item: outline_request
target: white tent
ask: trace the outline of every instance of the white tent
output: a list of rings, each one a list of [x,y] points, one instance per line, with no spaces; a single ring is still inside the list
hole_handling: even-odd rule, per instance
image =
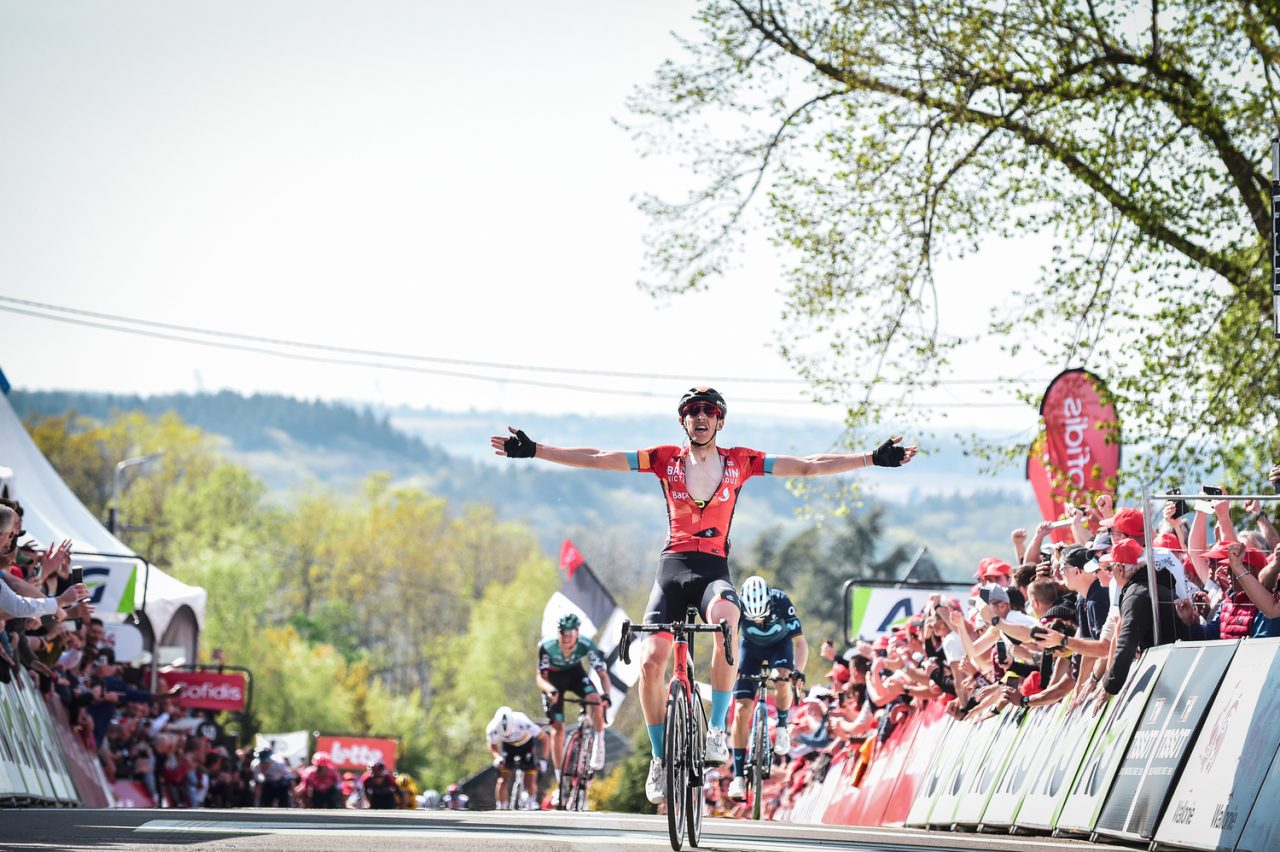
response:
[[[107,530],[75,496],[33,442],[7,398],[7,383],[0,377],[0,385],[6,394],[0,401],[0,481],[10,497],[21,502],[24,513],[24,529],[44,545],[69,538],[73,543],[72,563],[82,566],[94,597],[95,613],[105,621],[121,621],[136,610],[142,617],[145,637],[148,625],[153,636],[146,637],[153,650],[157,646],[183,646],[188,663],[195,661],[199,631],[203,624],[207,595],[205,589],[184,584],[147,562]]]

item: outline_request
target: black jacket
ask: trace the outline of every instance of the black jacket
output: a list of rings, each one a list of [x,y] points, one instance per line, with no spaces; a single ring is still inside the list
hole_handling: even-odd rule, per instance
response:
[[[1113,695],[1118,694],[1127,679],[1131,665],[1139,654],[1155,644],[1153,606],[1146,568],[1141,566],[1123,587],[1119,606],[1122,619],[1113,662],[1105,684],[1106,691]],[[1172,586],[1158,577],[1157,588],[1161,623],[1161,645],[1190,638],[1186,626],[1176,615],[1174,607],[1174,594]]]

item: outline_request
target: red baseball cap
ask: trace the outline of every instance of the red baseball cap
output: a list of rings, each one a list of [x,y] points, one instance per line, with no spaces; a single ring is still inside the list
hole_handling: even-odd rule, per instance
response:
[[[835,683],[842,683],[847,682],[850,678],[850,669],[842,663],[834,663],[827,677],[832,678]]]
[[[1118,564],[1131,565],[1139,564],[1142,560],[1144,549],[1138,542],[1131,540],[1116,543],[1112,548],[1107,561]]]
[[[1119,510],[1111,517],[1101,521],[1100,526],[1104,528],[1109,527],[1131,536],[1140,537],[1145,536],[1145,520],[1142,511],[1135,508],[1127,507]]]
[[[1155,547],[1164,548],[1174,551],[1182,551],[1183,547],[1180,541],[1176,535],[1172,533],[1162,533],[1154,539],[1153,543]]]
[[[1222,542],[1218,542],[1211,548],[1204,553],[1203,557],[1207,559],[1220,560],[1228,560],[1228,553],[1226,543]]]
[[[1260,570],[1267,564],[1269,557],[1267,553],[1256,548],[1248,547],[1245,552],[1244,557],[1245,564],[1251,569],[1255,570]]]
[[[999,575],[1008,576],[1012,576],[1012,568],[1005,562],[996,557],[985,557],[979,562],[977,575],[978,579],[985,579],[991,576]]]
[[[887,650],[889,645],[889,637],[886,635],[880,635],[877,639],[873,646],[874,649],[879,650]]]

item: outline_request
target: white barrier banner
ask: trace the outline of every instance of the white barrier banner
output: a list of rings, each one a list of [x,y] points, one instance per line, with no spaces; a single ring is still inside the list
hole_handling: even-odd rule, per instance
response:
[[[20,753],[21,744],[17,734],[17,722],[10,701],[10,696],[13,689],[11,672],[11,681],[8,685],[0,683],[0,798],[21,797],[27,795],[27,786],[24,775]]]
[[[1267,820],[1274,823],[1276,799],[1263,800],[1257,795],[1280,743],[1280,638],[1243,641],[1238,648],[1186,762],[1155,837],[1157,842],[1204,850],[1234,850],[1252,806],[1256,812],[1260,806]]]
[[[1006,828],[1012,825],[1028,788],[1037,776],[1040,768],[1048,757],[1048,751],[1052,742],[1059,711],[1058,707],[1037,707],[1025,712],[1016,748],[1004,772],[992,793],[982,817],[983,828],[999,827]]]
[[[1275,803],[1280,802],[1280,752],[1272,760],[1270,768],[1263,782],[1253,807],[1247,818],[1243,832],[1235,848],[1236,852],[1272,852],[1280,848],[1280,819],[1276,819],[1276,810]]]
[[[1051,829],[1064,803],[1099,725],[1099,717],[1090,706],[1078,706],[1059,719],[1050,757],[1041,770],[1038,777],[1028,791],[1018,812],[1015,824],[1017,828]]]
[[[961,720],[956,724],[954,734],[960,741],[960,748],[953,766],[946,776],[929,818],[930,825],[948,827],[956,822],[956,811],[966,788],[973,783],[973,777],[980,774],[985,757],[993,742],[996,733],[1000,728],[1000,719],[989,717],[979,722]]]
[[[50,797],[65,803],[78,802],[78,797],[65,765],[57,738],[52,729],[51,721],[35,680],[25,668],[13,671],[14,679],[20,688],[16,691],[24,718],[31,735],[31,739],[38,764],[45,776]]]
[[[1171,651],[1171,646],[1166,645],[1147,650],[1140,661],[1133,666],[1124,689],[1109,704],[1099,732],[1091,746],[1056,824],[1057,831],[1092,832],[1107,794],[1160,672]]]
[[[1009,764],[1020,736],[1020,727],[1023,714],[1011,708],[1005,708],[997,719],[998,725],[991,744],[981,764],[972,775],[963,792],[954,816],[954,823],[963,826],[976,826],[982,824],[985,810],[997,784]]]
[[[941,775],[949,771],[954,763],[955,756],[963,742],[963,735],[953,736],[953,733],[961,723],[952,718],[948,718],[944,729],[936,742],[935,748],[928,754],[913,755],[913,759],[930,759],[929,768],[924,774],[904,825],[911,827],[922,827],[927,825],[933,805],[939,793],[942,782]]]

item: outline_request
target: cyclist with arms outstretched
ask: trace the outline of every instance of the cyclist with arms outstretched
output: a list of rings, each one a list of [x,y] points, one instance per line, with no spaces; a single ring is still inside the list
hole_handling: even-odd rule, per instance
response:
[[[717,435],[724,426],[727,406],[722,395],[711,387],[695,387],[684,393],[677,405],[678,422],[688,442],[683,446],[661,445],[638,451],[603,451],[585,447],[567,448],[535,443],[521,430],[509,426],[510,435],[490,438],[495,454],[512,458],[536,458],[571,467],[649,473],[659,478],[669,515],[669,538],[661,556],[644,621],[666,623],[683,618],[688,606],[696,606],[706,623],[728,622],[735,637],[740,607],[728,568],[729,530],[739,492],[749,478],[760,475],[794,477],[839,474],[874,465],[896,467],[911,461],[917,447],[902,447],[900,437],[887,440],[873,452],[851,454],[829,453],[808,456],[770,455],[753,449],[717,447]],[[639,694],[654,754],[645,791],[651,803],[666,800],[662,759],[666,685],[665,679],[673,642],[671,634],[653,634],[641,654]],[[714,646],[711,670],[712,697],[705,760],[709,764],[725,764],[729,759],[725,723],[737,669],[727,661],[722,645]]]
[[[780,756],[789,752],[788,714],[793,702],[793,693],[789,676],[803,671],[808,659],[808,647],[794,604],[783,590],[770,587],[762,577],[752,576],[742,584],[740,595],[743,616],[738,654],[739,677],[734,687],[735,710],[732,730],[733,776],[726,795],[739,801],[747,795],[744,771],[756,689],[756,682],[741,676],[758,674],[763,663],[767,662],[782,680],[775,682],[775,693],[777,720],[774,749]],[[757,760],[767,759],[758,755]]]
[[[592,746],[590,768],[596,771],[603,769],[605,760],[604,715],[601,697],[582,666],[583,660],[596,671],[606,696],[611,685],[604,657],[592,640],[580,636],[580,618],[571,612],[558,620],[558,637],[548,639],[539,644],[537,682],[539,689],[551,699],[548,709],[551,725],[552,758],[558,784],[560,779],[562,753],[564,744],[564,693],[570,692],[587,701],[595,732]]]
[[[537,794],[537,777],[540,761],[535,752],[536,745],[541,742],[544,756],[549,745],[546,732],[523,713],[502,705],[496,712],[486,729],[486,737],[498,774],[495,791],[495,797],[498,809],[506,809],[508,802],[508,777],[511,770],[525,772],[525,790],[536,802]]]

